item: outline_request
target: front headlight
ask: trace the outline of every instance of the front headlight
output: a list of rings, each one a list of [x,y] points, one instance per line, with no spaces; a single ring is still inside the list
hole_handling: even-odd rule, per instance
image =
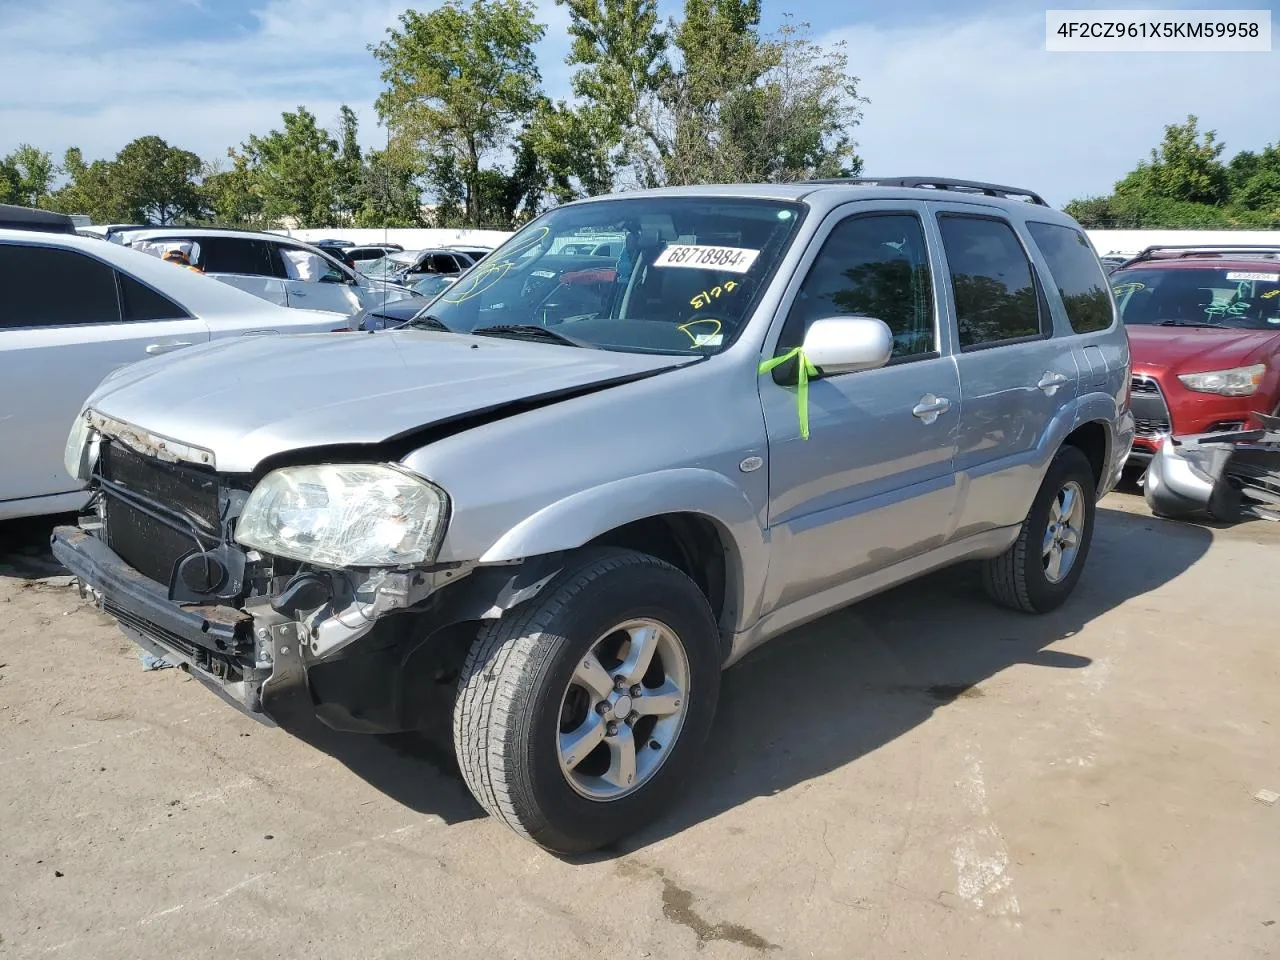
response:
[[[1257,364],[1249,366],[1199,373],[1179,375],[1178,380],[1190,390],[1229,396],[1248,396],[1256,392],[1266,371],[1265,364]]]
[[[235,538],[241,545],[275,555],[328,567],[395,566],[424,563],[434,559],[444,532],[448,509],[448,496],[434,484],[390,466],[371,464],[330,464],[276,469],[252,490],[238,522]]]
[[[98,436],[89,423],[86,414],[82,412],[73,423],[66,443],[64,454],[64,466],[70,477],[86,483],[91,477],[98,450]]]

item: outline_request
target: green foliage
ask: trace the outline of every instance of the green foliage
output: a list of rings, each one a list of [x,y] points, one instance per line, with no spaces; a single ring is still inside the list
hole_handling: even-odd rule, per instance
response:
[[[718,182],[777,182],[856,173],[861,168],[850,133],[861,118],[861,99],[843,47],[822,48],[808,37],[808,25],[787,21],[774,37],[759,37],[760,0],[686,0],[684,19],[664,31],[658,27],[655,5],[647,0],[562,0],[569,8],[574,45],[569,62],[583,66],[574,76],[575,90],[597,113],[579,109],[598,154],[608,154],[608,164],[592,163],[595,169],[629,170],[631,181],[640,186]]]
[[[371,49],[383,67],[382,78],[388,87],[376,102],[379,115],[391,131],[393,151],[401,158],[414,158],[425,170],[427,181],[444,206],[460,201],[467,226],[486,226],[486,197],[492,197],[493,178],[483,165],[513,143],[539,102],[540,77],[532,47],[546,31],[535,19],[535,7],[522,0],[475,0],[467,7],[458,0],[450,0],[426,14],[411,9],[400,16],[400,29],[388,30],[388,38]]]
[[[1084,226],[1096,228],[1245,229],[1270,229],[1280,226],[1280,147],[1268,145],[1259,154],[1244,150],[1224,164],[1221,159],[1225,148],[1213,131],[1199,132],[1197,117],[1189,116],[1185,123],[1167,125],[1161,146],[1116,184],[1114,195],[1072,201],[1064,209]]]
[[[206,207],[214,224],[246,228],[265,227],[263,199],[258,188],[257,171],[252,168],[248,157],[230,148],[226,154],[232,165],[230,169],[222,170],[219,165],[210,165],[205,169],[202,184]]]
[[[304,106],[282,115],[281,127],[249,138],[211,165],[155,136],[138,138],[112,159],[87,160],[73,147],[59,165],[28,145],[0,160],[0,201],[35,203],[105,222],[206,220],[235,226],[380,226],[515,227],[551,205],[627,187],[726,181],[773,182],[858,173],[861,166],[851,136],[864,104],[842,47],[821,47],[809,38],[806,25],[788,23],[773,37],[759,36],[761,0],[684,0],[684,16],[664,24],[656,0],[556,0],[569,14],[573,100],[553,102],[543,92],[534,47],[546,33],[532,0],[446,0],[432,11],[406,10],[383,41],[369,47],[386,85],[375,106],[389,133],[385,151],[362,152],[356,113],[344,105],[330,131]],[[1270,197],[1275,184],[1268,178],[1253,185],[1254,194]],[[424,215],[423,194],[432,202]]]
[[[355,202],[355,227],[410,227],[422,225],[420,193],[413,170],[396,162],[395,157],[384,151],[372,151],[362,164],[353,195]]]
[[[274,129],[264,136],[251,135],[242,146],[242,152],[253,179],[253,189],[261,199],[263,217],[271,224],[287,222],[302,228],[334,225],[340,206],[336,193],[339,185],[340,145],[330,134],[318,125],[314,114],[301,105],[296,112],[282,114],[283,130]]]
[[[48,195],[56,171],[56,167],[50,154],[24,142],[14,151],[0,161],[0,201],[32,207],[39,206]]]
[[[46,198],[41,205],[63,212],[88,215],[98,222],[127,222],[165,224],[198,220],[204,215],[204,195],[196,182],[203,166],[197,154],[170,145],[158,136],[144,136],[131,141],[111,160],[96,160],[86,165],[79,148],[67,149],[61,169],[68,179],[67,183]]]
[[[171,146],[159,136],[143,136],[132,141],[121,150],[114,161],[110,175],[128,219],[164,225],[202,217],[203,199],[195,181],[203,166],[199,157],[192,152]]]

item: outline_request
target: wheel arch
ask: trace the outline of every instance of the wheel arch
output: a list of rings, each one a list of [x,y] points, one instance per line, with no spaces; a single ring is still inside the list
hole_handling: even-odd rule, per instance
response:
[[[591,544],[619,546],[655,554],[690,575],[706,594],[723,635],[741,628],[745,599],[763,590],[767,561],[766,535],[761,518],[743,490],[722,474],[701,468],[681,468],[622,479],[571,495],[537,511],[510,528],[480,558],[482,564],[507,562],[576,549]]]

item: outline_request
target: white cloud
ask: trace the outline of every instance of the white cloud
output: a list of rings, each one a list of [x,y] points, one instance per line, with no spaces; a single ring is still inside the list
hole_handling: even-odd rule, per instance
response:
[[[79,146],[87,158],[109,157],[135,137],[154,133],[211,161],[252,134],[280,126],[280,113],[306,104],[324,125],[333,125],[342,102],[356,109],[365,145],[378,145],[386,134],[377,127],[373,101],[381,89],[379,66],[367,47],[381,40],[407,6],[430,9],[439,3],[387,0],[267,0],[253,11],[250,26],[223,36],[198,36],[218,13],[212,1],[188,0],[186,9],[169,6],[165,30],[195,39],[157,40],[156,5],[145,0],[68,0],[19,6],[12,0],[0,0],[0,52],[0,156],[21,142],[31,142],[60,156],[68,146]],[[568,80],[559,67],[567,51],[566,13],[551,0],[539,2],[540,21],[549,27],[539,57],[551,67],[544,79],[551,94],[564,95]],[[175,8],[189,22],[174,24]]]
[[[867,22],[826,33],[820,41],[846,40],[851,68],[871,101],[857,135],[869,174],[933,174],[1007,182],[1039,190],[1056,205],[1084,194],[1104,193],[1158,142],[1164,125],[1195,113],[1227,142],[1229,153],[1258,147],[1280,136],[1267,105],[1280,93],[1280,54],[1049,54],[1044,49],[1044,12],[1009,3],[1001,12],[934,11],[913,27]],[[260,0],[244,27],[230,31],[222,18],[224,0],[192,0],[165,5],[152,0],[0,0],[0,156],[25,140],[60,155],[67,146],[78,144],[89,158],[109,156],[134,137],[155,133],[212,161],[249,136],[279,125],[281,112],[305,104],[328,126],[344,101],[357,110],[367,146],[383,139],[372,104],[381,87],[378,65],[368,51],[408,4],[429,10],[437,0]],[[538,0],[540,19],[549,29],[538,51],[546,90],[553,98],[569,95],[567,11],[552,0]]]
[[[953,16],[936,16],[917,28],[859,26],[828,32],[822,42],[846,41],[852,71],[863,79],[861,92],[871,100],[857,134],[868,175],[937,175],[1001,182],[1037,190],[1056,206],[1078,196],[1104,194],[1160,141],[1164,126],[1195,114],[1227,144],[1227,157],[1240,149],[1257,149],[1280,136],[1273,113],[1264,106],[1280,98],[1280,54],[1047,54],[1043,9],[1025,13],[958,20]]]

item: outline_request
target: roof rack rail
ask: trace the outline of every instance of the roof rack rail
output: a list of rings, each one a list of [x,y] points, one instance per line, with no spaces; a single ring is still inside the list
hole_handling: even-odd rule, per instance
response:
[[[0,228],[44,232],[75,234],[77,230],[75,221],[68,215],[27,207],[4,204],[0,204]]]
[[[919,176],[910,177],[859,178],[826,178],[809,181],[814,183],[934,189],[976,194],[1011,199],[1022,199],[1036,205],[1049,206],[1041,196],[1030,190],[1016,187],[969,180]]]
[[[1142,261],[1157,259],[1157,254],[1166,253],[1172,254],[1166,259],[1180,259],[1201,256],[1221,256],[1240,255],[1280,258],[1280,244],[1183,244],[1177,245],[1159,244],[1148,246],[1127,262],[1131,264]]]

